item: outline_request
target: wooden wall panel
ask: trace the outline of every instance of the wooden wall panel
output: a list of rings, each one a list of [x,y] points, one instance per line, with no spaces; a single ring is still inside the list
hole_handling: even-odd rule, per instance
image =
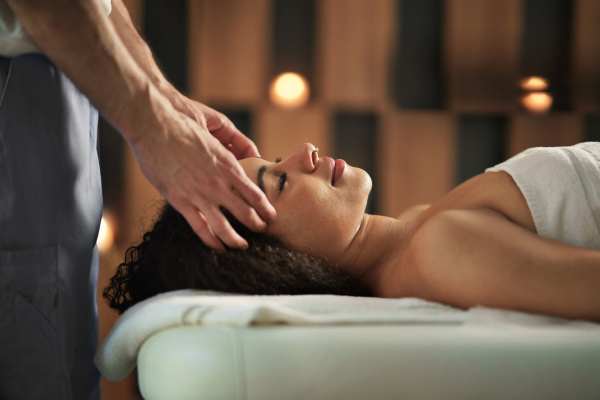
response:
[[[454,186],[455,164],[455,139],[454,118],[450,113],[438,112],[394,112],[385,115],[382,119],[382,126],[378,148],[379,160],[378,168],[379,174],[379,188],[374,188],[378,193],[381,215],[396,217],[404,210],[413,205],[434,202],[447,193]]]
[[[442,61],[444,2],[437,0],[402,0],[396,16],[398,25],[394,39],[395,44],[391,55],[392,73],[389,80],[392,98],[396,106],[403,109],[422,110],[439,110],[444,108],[445,91],[444,72]]]
[[[471,112],[475,111],[492,112],[513,111],[517,104],[517,90],[522,10],[522,0],[485,1],[475,0],[447,0],[446,5],[444,57],[446,62],[448,84],[447,97],[448,108],[456,111]]]
[[[503,161],[506,136],[507,118],[502,115],[464,114],[457,117],[456,125],[457,137],[457,143],[456,150],[457,154],[456,165],[456,183],[461,183],[479,174],[483,173],[486,169],[495,165]]]
[[[557,114],[537,115],[518,114],[513,116],[510,122],[508,144],[507,149],[508,157],[512,156],[528,148],[543,146],[567,146],[576,144],[582,141],[583,137],[583,122],[580,116],[570,113],[555,113]]]
[[[257,102],[265,97],[269,65],[271,0],[221,0],[217,1],[203,0],[189,1],[189,88],[192,97],[211,104],[225,104],[229,106],[243,106]]]
[[[324,107],[309,107],[296,110],[288,110],[267,106],[258,111],[255,118],[255,140],[262,157],[270,161],[274,161],[276,157],[285,157],[297,149],[300,144],[310,142],[320,149],[320,154],[324,156],[332,156],[332,149],[330,131],[331,131],[329,114]]]
[[[319,24],[317,38],[317,57],[318,86],[317,93],[321,93],[323,100],[335,105],[369,108],[386,101],[388,88],[387,84],[390,48],[394,25],[396,1],[388,0],[321,0],[317,5]]]
[[[574,93],[573,106],[575,110],[587,112],[600,112],[600,0],[575,0],[574,7],[574,17],[572,79]]]

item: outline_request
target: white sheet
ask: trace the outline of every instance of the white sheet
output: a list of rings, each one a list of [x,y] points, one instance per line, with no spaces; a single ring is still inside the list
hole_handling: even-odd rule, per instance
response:
[[[121,380],[135,368],[137,354],[144,341],[153,334],[162,330],[189,325],[208,325],[241,326],[277,324],[308,325],[408,323],[460,324],[467,313],[455,308],[414,298],[388,299],[325,295],[277,296],[259,296],[231,295],[212,292],[189,290],[182,290],[156,296],[134,306],[121,316],[99,347],[95,358],[95,362],[102,374],[109,380]]]
[[[260,296],[230,295],[221,293],[190,290],[182,290],[156,296],[134,306],[119,319],[99,347],[95,359],[96,364],[103,375],[110,380],[121,380],[135,368],[138,352],[144,341],[157,332],[182,326],[199,325],[241,326],[286,324],[293,325],[386,324],[431,324],[481,326],[499,325],[527,329],[533,327],[539,328],[560,326],[569,329],[599,329],[600,325],[566,320],[544,316],[483,308],[479,307],[466,311],[443,305],[414,298],[388,299],[325,295],[275,296]]]

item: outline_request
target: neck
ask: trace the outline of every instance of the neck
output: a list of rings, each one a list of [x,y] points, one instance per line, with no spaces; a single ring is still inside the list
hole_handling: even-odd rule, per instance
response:
[[[402,262],[402,257],[414,231],[410,223],[387,217],[365,214],[356,236],[350,244],[345,255],[340,264],[345,272],[356,279],[376,296],[385,297],[402,297],[408,295],[408,283],[406,267]]]

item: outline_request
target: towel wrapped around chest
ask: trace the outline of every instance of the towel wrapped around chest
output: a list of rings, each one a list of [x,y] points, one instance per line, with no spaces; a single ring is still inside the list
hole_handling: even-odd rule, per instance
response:
[[[510,174],[524,195],[532,215],[538,234],[544,237],[581,247],[600,251],[600,142],[587,142],[568,147],[531,148],[504,162],[486,170],[486,172],[504,171]]]

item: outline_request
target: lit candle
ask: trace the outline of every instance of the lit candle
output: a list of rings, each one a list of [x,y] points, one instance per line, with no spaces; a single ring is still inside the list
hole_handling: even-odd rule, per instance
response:
[[[287,72],[276,77],[271,84],[269,92],[270,98],[272,102],[280,106],[288,108],[293,108],[302,106],[307,103],[309,96],[309,86],[305,78],[296,73]]]

